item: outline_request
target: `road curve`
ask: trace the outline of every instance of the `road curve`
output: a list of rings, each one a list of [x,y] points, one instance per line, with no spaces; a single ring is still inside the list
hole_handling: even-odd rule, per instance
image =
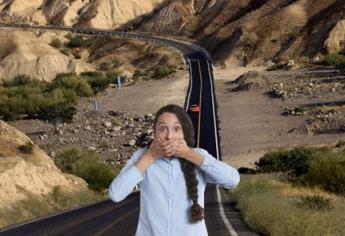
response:
[[[0,24],[0,30],[22,29],[29,30],[55,30],[90,35],[108,36],[129,39],[134,39],[165,46],[173,47],[182,52],[189,67],[190,81],[185,100],[184,108],[189,114],[193,122],[196,132],[197,146],[205,149],[215,157],[221,161],[221,156],[219,134],[219,123],[212,68],[211,57],[206,50],[197,45],[176,40],[151,35],[136,33],[130,33],[105,29],[82,28],[55,26],[38,26],[18,24],[12,25]],[[0,235],[121,235],[134,235],[139,217],[139,194],[136,192],[129,195],[122,203],[114,203],[109,200],[104,201],[85,207],[12,226],[0,230]],[[208,185],[205,192],[205,220],[209,235],[230,235],[234,236],[241,235],[258,235],[249,230],[245,224],[241,219],[239,212],[235,210],[233,200],[225,190],[213,185]],[[200,109],[199,113],[190,112],[189,107],[194,104],[198,105]]]

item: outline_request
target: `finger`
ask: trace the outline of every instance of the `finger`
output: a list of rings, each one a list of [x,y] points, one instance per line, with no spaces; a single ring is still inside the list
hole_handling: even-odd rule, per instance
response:
[[[169,147],[173,145],[175,142],[176,141],[168,140],[170,141],[165,141],[160,144],[165,147]]]

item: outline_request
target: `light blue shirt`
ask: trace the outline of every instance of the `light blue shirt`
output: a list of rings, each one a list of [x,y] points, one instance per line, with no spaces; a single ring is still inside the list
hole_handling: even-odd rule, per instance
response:
[[[208,235],[204,220],[193,223],[189,223],[189,211],[193,201],[188,198],[185,179],[178,158],[173,158],[169,161],[165,156],[155,160],[142,175],[135,165],[135,163],[147,149],[139,148],[128,161],[126,165],[112,182],[109,188],[109,197],[115,202],[121,201],[129,195],[137,184],[140,183],[140,209],[139,220],[135,236],[204,236]],[[198,183],[198,202],[200,206],[204,208],[204,196],[205,188],[207,183],[214,183],[228,189],[236,188],[240,180],[239,172],[234,168],[224,162],[217,160],[205,150],[200,148],[193,149],[204,157],[202,165],[196,168],[196,172]]]

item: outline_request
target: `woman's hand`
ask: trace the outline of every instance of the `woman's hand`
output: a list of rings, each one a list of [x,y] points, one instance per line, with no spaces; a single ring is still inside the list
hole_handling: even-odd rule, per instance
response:
[[[179,139],[174,141],[173,146],[172,156],[176,156],[179,157],[184,158],[188,157],[191,151],[191,148],[189,147],[184,139]]]
[[[148,151],[153,158],[156,159],[160,157],[160,156],[164,156],[168,157],[177,156],[183,158],[187,158],[190,154],[191,150],[186,143],[185,139],[169,140],[154,139],[150,146],[149,150]]]
[[[149,153],[149,154],[154,160],[158,158],[158,157],[162,155],[161,146],[158,140],[154,139],[151,144],[148,150],[147,149],[147,153]]]
[[[176,156],[184,158],[188,156],[189,155],[191,150],[184,139],[174,139],[176,140],[162,141],[161,140],[162,154],[167,157]]]

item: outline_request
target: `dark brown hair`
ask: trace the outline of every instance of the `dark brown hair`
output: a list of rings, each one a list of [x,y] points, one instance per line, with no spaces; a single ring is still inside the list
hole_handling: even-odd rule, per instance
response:
[[[187,189],[187,193],[189,197],[193,202],[193,204],[190,210],[190,222],[193,223],[200,221],[204,218],[204,209],[199,205],[197,201],[198,197],[198,193],[197,189],[198,181],[196,177],[195,165],[192,163],[182,158],[178,158],[180,162],[181,166],[186,182]],[[169,104],[160,108],[156,113],[153,123],[153,127],[154,129],[161,114],[166,112],[175,114],[181,125],[183,130],[184,138],[189,148],[195,147],[195,132],[193,124],[189,116],[182,107],[173,104]]]

